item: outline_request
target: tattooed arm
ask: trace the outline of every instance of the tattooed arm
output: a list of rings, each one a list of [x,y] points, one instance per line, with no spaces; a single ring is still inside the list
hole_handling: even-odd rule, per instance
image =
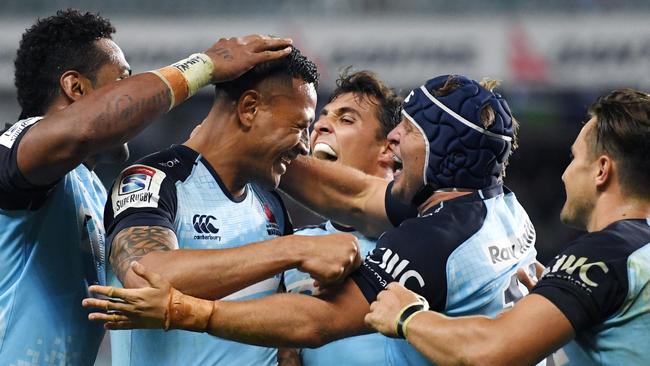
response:
[[[361,261],[358,250],[356,237],[348,234],[337,234],[325,236],[303,236],[291,235],[229,249],[180,249],[174,232],[168,228],[157,226],[134,226],[120,231],[113,239],[111,248],[110,261],[114,272],[126,288],[147,286],[146,281],[136,275],[130,267],[130,263],[137,260],[148,268],[160,274],[179,290],[187,294],[206,299],[218,299],[248,286],[266,279],[289,268],[296,268],[309,273],[323,284],[341,282]]]
[[[27,131],[18,146],[17,160],[19,170],[29,183],[36,185],[46,185],[55,181],[90,157],[124,143],[141,131],[155,118],[169,109],[171,96],[169,88],[158,76],[150,73],[141,74],[115,83],[111,83],[95,91],[86,84],[80,83],[77,71],[69,71],[61,77],[60,84],[63,97],[74,102],[65,108],[46,114],[44,119]],[[258,63],[286,56],[289,50],[285,49],[273,51],[289,45],[291,41],[261,36],[248,36],[241,38],[221,39],[205,52],[213,61],[214,66],[212,83],[234,79]],[[128,72],[128,67],[125,63],[120,66]],[[117,77],[124,73],[123,69]]]

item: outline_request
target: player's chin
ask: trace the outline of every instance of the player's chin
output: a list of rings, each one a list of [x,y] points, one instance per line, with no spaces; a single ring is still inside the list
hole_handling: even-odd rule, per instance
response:
[[[579,212],[580,211],[573,208],[569,201],[566,201],[560,213],[560,218],[561,222],[567,226],[580,230],[584,230],[586,226],[585,220],[584,220]]]

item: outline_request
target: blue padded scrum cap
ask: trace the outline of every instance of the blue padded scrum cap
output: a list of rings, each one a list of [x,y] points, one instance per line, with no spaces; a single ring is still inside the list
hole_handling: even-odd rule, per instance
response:
[[[510,153],[514,134],[513,119],[507,103],[501,96],[482,87],[478,82],[459,75],[444,75],[431,79],[418,89],[414,89],[404,101],[402,113],[404,117],[414,123],[425,137],[427,149],[424,171],[424,185],[434,189],[447,188],[458,188],[481,189],[498,183],[504,165]],[[460,86],[444,96],[434,97],[434,91],[445,85],[449,78],[453,78]],[[495,122],[486,129],[481,122],[481,112],[487,106],[491,106],[495,113]]]

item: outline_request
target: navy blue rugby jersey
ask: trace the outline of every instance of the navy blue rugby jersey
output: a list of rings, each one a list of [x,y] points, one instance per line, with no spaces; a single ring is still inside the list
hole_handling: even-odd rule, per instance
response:
[[[650,365],[650,285],[650,219],[618,220],[600,231],[589,233],[571,243],[567,249],[552,260],[532,293],[544,296],[558,307],[572,324],[576,334],[576,338],[552,355],[554,365]]]
[[[477,315],[495,316],[527,293],[526,288],[517,282],[516,271],[519,267],[532,267],[536,256],[534,227],[513,193],[497,185],[467,195],[441,202],[422,213],[419,217],[403,220],[399,226],[383,234],[379,239],[375,248],[352,277],[370,304],[390,282],[396,281],[426,298],[432,309],[450,316]],[[387,356],[392,365],[426,365],[430,364],[422,355],[404,340],[388,338]]]

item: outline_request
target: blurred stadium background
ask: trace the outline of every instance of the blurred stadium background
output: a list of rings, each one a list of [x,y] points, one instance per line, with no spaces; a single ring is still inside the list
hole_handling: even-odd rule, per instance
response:
[[[110,1],[2,0],[0,9],[0,122],[14,122],[19,114],[13,84],[13,61],[20,36],[37,18],[50,15],[58,9],[70,7],[97,12],[109,18],[117,29],[115,40],[122,48],[135,73],[157,68],[206,48],[219,38],[252,33],[264,33],[292,37],[299,48],[320,66],[319,108],[326,102],[339,70],[347,66],[375,71],[389,84],[404,94],[430,77],[441,74],[460,73],[476,78],[487,76],[503,80],[501,90],[521,124],[519,149],[512,159],[506,182],[519,196],[537,229],[539,259],[545,263],[578,233],[561,225],[558,216],[565,196],[560,177],[569,159],[569,148],[586,116],[586,109],[598,95],[615,88],[630,87],[648,91],[650,87],[650,2],[642,0],[575,0],[522,1],[512,0],[479,1],[463,0],[368,0],[236,1],[214,0],[114,0]],[[209,109],[212,94],[208,87],[154,124],[131,143],[131,161],[174,143],[181,143]],[[319,222],[318,216],[304,214],[298,206],[290,204],[296,226]],[[101,166],[97,172],[108,186],[121,167]],[[105,349],[96,363],[103,365],[109,363]]]

